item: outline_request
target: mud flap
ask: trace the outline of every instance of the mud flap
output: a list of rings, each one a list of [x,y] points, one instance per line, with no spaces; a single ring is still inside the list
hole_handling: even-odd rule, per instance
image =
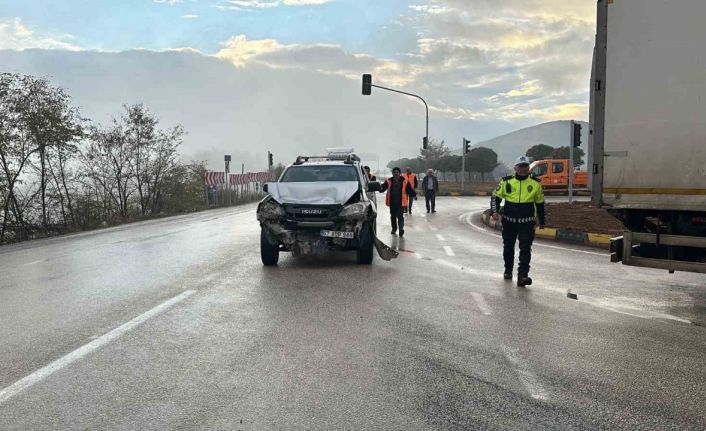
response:
[[[374,235],[374,243],[380,258],[386,261],[389,261],[398,257],[399,256],[399,252],[393,249],[385,244]]]

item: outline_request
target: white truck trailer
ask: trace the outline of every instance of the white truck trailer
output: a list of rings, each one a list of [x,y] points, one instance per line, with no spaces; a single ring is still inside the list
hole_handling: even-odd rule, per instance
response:
[[[613,239],[611,246],[611,260],[629,265],[706,273],[706,0],[598,0],[597,34],[591,85],[592,199],[595,204],[602,204],[625,225],[624,236]]]

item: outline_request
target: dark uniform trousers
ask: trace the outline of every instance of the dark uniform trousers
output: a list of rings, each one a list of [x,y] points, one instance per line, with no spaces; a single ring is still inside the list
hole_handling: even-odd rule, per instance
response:
[[[522,276],[527,276],[530,270],[531,248],[535,235],[535,223],[516,223],[503,219],[502,227],[503,251],[505,273],[511,273],[514,265],[515,242],[519,239],[519,259],[518,274]]]

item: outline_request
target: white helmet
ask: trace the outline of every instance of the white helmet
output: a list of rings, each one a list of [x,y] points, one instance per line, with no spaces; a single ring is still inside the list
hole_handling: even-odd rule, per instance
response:
[[[530,164],[530,160],[528,157],[524,156],[521,156],[517,158],[514,164],[514,166],[516,166],[522,164]]]

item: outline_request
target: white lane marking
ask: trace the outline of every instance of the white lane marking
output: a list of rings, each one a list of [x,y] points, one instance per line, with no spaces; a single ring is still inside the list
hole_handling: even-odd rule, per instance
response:
[[[60,370],[76,361],[101,348],[146,321],[187,298],[196,292],[192,290],[188,290],[162,303],[118,327],[60,358],[46,366],[23,378],[0,391],[0,405],[15,395],[41,381],[48,377],[55,372]]]
[[[450,246],[443,246],[443,248],[446,254],[451,257],[455,256],[455,254],[453,250]]]
[[[24,266],[29,266],[34,265],[40,263],[44,261],[44,259],[40,260],[38,260],[31,262],[25,264]]]
[[[436,234],[436,238],[440,241],[446,241],[445,237],[444,236],[440,234]]]
[[[477,226],[471,221],[471,217],[482,212],[482,211],[471,213],[467,213],[460,215],[458,220],[477,230],[478,231],[490,236],[499,237],[500,235],[488,231],[481,227]],[[566,247],[554,246],[535,241],[532,246],[537,246],[565,251],[570,251],[604,257],[608,257],[608,253],[600,253]]]
[[[492,314],[491,310],[484,297],[482,294],[476,292],[472,292],[471,294],[477,306],[483,314],[488,316]]]
[[[546,400],[548,397],[548,393],[542,386],[526,364],[522,361],[515,351],[510,350],[509,348],[503,347],[503,352],[508,361],[514,366],[521,382],[533,398],[539,400]]]
[[[424,257],[420,254],[415,252],[414,255],[417,259],[422,260],[423,258]]]

